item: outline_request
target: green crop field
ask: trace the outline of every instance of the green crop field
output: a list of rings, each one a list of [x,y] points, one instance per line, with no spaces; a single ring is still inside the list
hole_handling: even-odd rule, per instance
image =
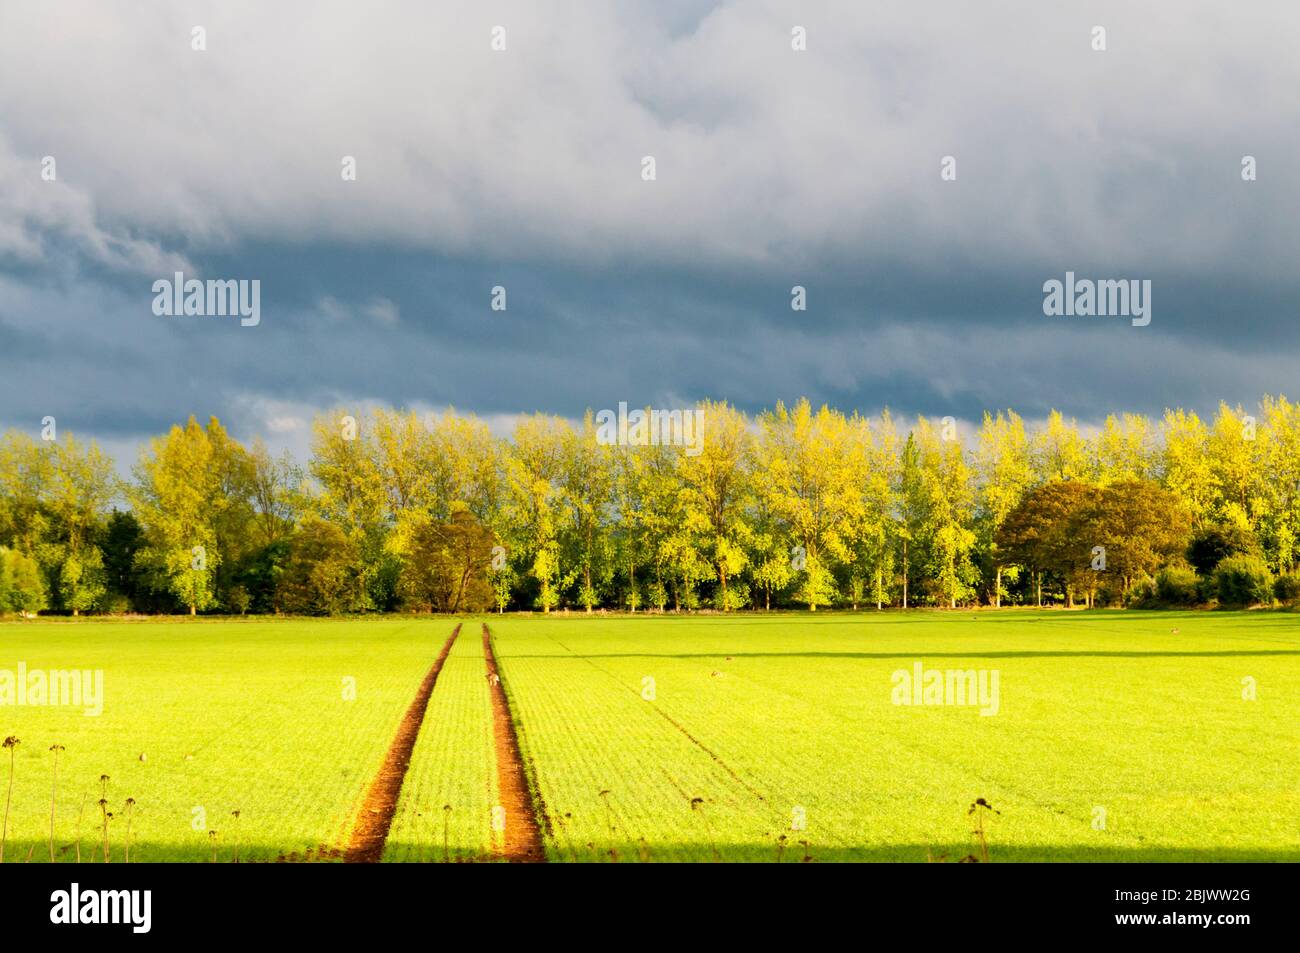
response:
[[[102,841],[101,776],[106,774],[112,860],[125,858],[126,798],[134,798],[131,861],[210,861],[214,832],[219,861],[231,860],[238,844],[241,859],[264,860],[337,846],[350,821],[349,813],[379,765],[399,721],[451,626],[444,621],[218,621],[18,623],[0,625],[0,669],[103,670],[103,713],[89,718],[80,707],[0,707],[0,735],[19,737],[5,862],[48,859],[53,756],[49,746],[60,743],[55,860],[73,861],[79,816],[85,799],[81,852],[84,862]],[[0,784],[8,775],[8,751],[0,761]]]
[[[984,821],[991,860],[1300,859],[1300,638],[1295,616],[1283,614],[984,612],[621,620],[507,619],[497,625],[498,651],[553,832],[551,859],[683,859],[924,861],[927,855],[955,860],[973,852],[969,805],[981,796],[999,813]],[[998,670],[998,714],[983,716],[975,706],[894,705],[892,673],[920,662],[930,668]],[[1254,680],[1256,700],[1243,699],[1246,678]],[[653,678],[653,702],[641,695]]]
[[[430,701],[401,792],[401,796],[384,853],[384,861],[454,861],[478,859],[492,855],[492,807],[497,804],[490,703],[478,627],[467,623],[444,664]]]
[[[973,853],[997,861],[1300,859],[1300,632],[1290,613],[983,612],[702,616],[489,616],[497,657],[549,861],[955,861]],[[89,718],[80,708],[0,705],[0,736],[18,735],[4,862],[47,860],[55,743],[60,745],[55,827],[56,860],[75,861],[79,814],[82,861],[102,860],[101,774],[106,774],[111,860],[123,861],[130,814],[131,860],[204,861],[302,859],[337,856],[414,696],[457,619],[408,617],[343,621],[36,622],[0,624],[0,669],[103,670],[103,713]],[[492,707],[477,619],[468,619],[439,676],[416,736],[382,856],[385,861],[479,860],[501,855],[494,808],[499,795]],[[905,684],[920,671],[969,672],[985,696],[944,693],[962,679]],[[9,752],[2,753],[0,785],[8,784]],[[994,811],[967,812],[982,797]]]

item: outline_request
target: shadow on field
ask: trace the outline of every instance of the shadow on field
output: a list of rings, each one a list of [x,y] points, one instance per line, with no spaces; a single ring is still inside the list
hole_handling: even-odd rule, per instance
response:
[[[732,651],[709,653],[639,652],[617,653],[595,653],[589,652],[567,653],[532,652],[515,645],[501,655],[505,658],[535,658],[576,659],[621,658],[729,659],[746,658],[874,659],[971,658],[1210,658],[1300,656],[1300,649],[1216,651],[994,651],[937,652],[918,648],[904,652],[754,652]]]
[[[926,863],[928,855],[935,862],[957,863],[979,849],[972,844],[905,844],[850,848],[820,847],[814,841],[806,847],[794,840],[779,853],[775,844],[739,843],[718,843],[716,852],[706,844],[644,844],[622,843],[617,846],[617,861],[611,858],[608,844],[595,844],[575,851],[547,841],[547,859],[553,863],[721,862],[770,863],[788,863]],[[1020,847],[1000,846],[995,842],[989,844],[990,863],[1193,863],[1300,862],[1300,847],[1271,850],[1140,848],[1085,848],[1077,845]]]
[[[310,847],[306,844],[277,845],[263,841],[242,842],[237,845],[229,839],[229,832],[222,832],[215,845],[215,863],[233,863],[237,852],[240,863],[343,862],[343,850],[340,846],[322,845]],[[180,863],[213,863],[214,853],[212,842],[200,843],[197,834],[194,843],[184,844],[132,838],[129,864]],[[11,832],[5,846],[3,867],[8,868],[26,864],[50,864],[48,839],[15,838]],[[104,864],[103,845],[98,829],[92,830],[88,824],[80,849],[80,866]],[[55,843],[55,864],[71,868],[78,867],[76,845],[60,840]],[[109,864],[118,866],[125,862],[125,846],[121,831],[114,828],[109,846]]]
[[[956,863],[977,849],[970,843],[897,844],[856,847],[824,847],[811,840],[806,848],[793,832],[780,853],[775,843],[718,843],[715,848],[707,844],[647,843],[620,842],[616,845],[617,861],[611,857],[608,842],[575,848],[560,847],[548,839],[546,849],[548,861],[561,863],[718,862],[775,863],[830,863],[925,863],[928,856],[939,862]],[[993,838],[988,846],[992,863],[1185,863],[1300,862],[1300,846],[1275,849],[1201,848],[1119,848],[1072,845],[1017,846],[1001,845]],[[240,863],[293,862],[342,862],[340,853],[256,843],[240,846]],[[212,863],[212,851],[146,841],[131,846],[131,863]],[[444,855],[442,843],[419,843],[396,838],[388,843],[385,856],[409,858],[409,862],[441,863]],[[49,863],[47,841],[10,839],[5,849],[5,868],[20,866],[31,853],[31,863]],[[501,862],[495,857],[475,857],[452,846],[447,853],[452,862]],[[88,837],[82,846],[82,864],[102,864],[102,856],[92,861],[96,848]],[[218,844],[217,863],[231,863],[234,855],[233,844]],[[123,846],[119,841],[111,850],[112,864],[123,863]],[[58,853],[60,866],[75,867],[74,852]]]

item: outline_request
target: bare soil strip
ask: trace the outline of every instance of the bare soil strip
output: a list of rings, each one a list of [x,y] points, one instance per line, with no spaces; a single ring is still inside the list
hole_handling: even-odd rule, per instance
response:
[[[356,817],[344,858],[344,863],[375,863],[380,861],[398,802],[402,786],[437,678],[461,628],[458,623],[425,677],[400,724],[381,767],[372,782]]]
[[[539,811],[545,824],[544,810],[531,793],[508,700],[499,675],[488,626],[482,625],[483,648],[492,703],[495,751],[500,805],[504,810],[504,830],[499,851],[501,858],[511,862],[545,862],[546,858],[538,815]]]

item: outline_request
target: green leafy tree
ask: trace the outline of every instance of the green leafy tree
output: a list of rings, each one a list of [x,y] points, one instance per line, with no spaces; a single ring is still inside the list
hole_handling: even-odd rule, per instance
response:
[[[696,604],[696,586],[714,575],[699,540],[686,498],[682,491],[680,459],[685,451],[681,447],[661,444],[638,447],[626,457],[634,463],[635,491],[641,500],[638,519],[643,547],[650,575],[646,591],[648,601],[662,613],[672,601],[675,609]]]
[[[136,481],[130,493],[133,508],[145,529],[147,544],[137,555],[137,561],[149,574],[154,586],[168,591],[193,614],[216,604],[216,570],[223,556],[218,544],[218,527],[222,516],[231,504],[226,494],[231,488],[222,458],[225,435],[215,417],[205,430],[192,416],[184,428],[174,426],[167,436],[154,439],[135,468]]]
[[[835,594],[834,566],[850,564],[853,544],[865,517],[864,486],[867,482],[870,434],[867,422],[860,417],[847,418],[825,406],[814,412],[806,399],[788,409],[782,404],[760,417],[761,440],[759,446],[760,468],[775,511],[790,529],[790,538],[801,548],[803,565],[794,572],[799,584],[796,598],[814,610],[833,601]]]
[[[431,612],[484,611],[492,606],[494,599],[491,578],[492,549],[496,542],[491,532],[474,518],[467,510],[458,509],[446,523],[427,522],[412,532],[410,548],[399,582],[399,591],[408,605]]]
[[[1234,409],[1222,403],[1206,441],[1206,455],[1213,493],[1208,507],[1202,507],[1197,525],[1205,525],[1210,521],[1237,526],[1252,533],[1257,530],[1262,506],[1266,500],[1261,471],[1261,444],[1257,438],[1257,423],[1240,406]],[[1194,507],[1189,505],[1195,518],[1198,514]]]
[[[897,475],[897,487],[892,495],[895,505],[892,534],[897,541],[900,555],[901,604],[904,609],[909,608],[909,596],[916,541],[921,537],[928,510],[927,492],[921,464],[921,453],[914,433],[909,433],[902,447]]]
[[[1263,472],[1269,476],[1259,484],[1256,499],[1258,515],[1257,530],[1272,568],[1279,573],[1289,573],[1295,568],[1300,544],[1300,404],[1292,403],[1284,397],[1275,398],[1266,396],[1261,403],[1262,420],[1257,437],[1259,459]]]
[[[1263,560],[1263,551],[1256,538],[1249,529],[1235,523],[1201,526],[1192,532],[1186,553],[1186,558],[1200,576],[1209,577],[1222,560],[1231,556],[1244,555]]]
[[[1095,462],[1093,468],[1098,486],[1105,486],[1115,482],[1155,478],[1157,462],[1154,450],[1153,429],[1149,420],[1142,415],[1126,413],[1121,416],[1109,415],[1095,439]]]
[[[1127,593],[1135,577],[1142,575],[1153,576],[1158,569],[1185,552],[1191,534],[1192,518],[1185,504],[1173,493],[1148,480],[1127,480],[1104,487],[1093,503],[1088,528],[1092,545],[1104,545],[1107,570],[1115,573],[1123,580],[1123,591]]]
[[[1000,412],[994,417],[985,412],[974,456],[975,478],[978,484],[976,526],[978,544],[993,569],[992,604],[1000,608],[1003,593],[1002,576],[1007,561],[997,545],[998,536],[1009,515],[1020,503],[1033,484],[1034,478],[1030,444],[1021,418],[1012,411]]]
[[[1162,425],[1163,437],[1163,449],[1160,467],[1162,484],[1182,501],[1198,524],[1204,520],[1212,518],[1217,491],[1213,461],[1209,453],[1209,431],[1197,415],[1179,410],[1166,411]]]
[[[1265,561],[1251,556],[1238,555],[1225,558],[1215,570],[1214,578],[1219,600],[1223,605],[1232,606],[1270,605],[1273,599],[1273,575]]]
[[[677,457],[688,530],[700,537],[705,556],[713,567],[718,585],[717,604],[724,612],[736,607],[744,601],[729,591],[729,581],[745,568],[748,527],[742,518],[750,493],[750,457],[753,440],[746,415],[725,402],[702,401],[698,406],[703,420],[702,446],[698,454],[683,453]]]
[[[50,517],[50,546],[44,550],[49,556],[49,573],[55,581],[60,606],[76,615],[95,607],[107,590],[101,552],[93,542],[108,505],[119,490],[111,459],[93,441],[84,445],[71,434],[65,434],[61,440],[50,447],[52,460],[47,472],[47,483],[42,494]]]
[[[0,441],[0,544],[32,555],[48,537],[51,519],[44,499],[55,457],[47,448],[20,431],[7,431]]]
[[[568,562],[575,567],[579,589],[578,601],[589,614],[600,602],[613,574],[614,558],[612,542],[609,537],[609,510],[614,496],[616,473],[611,446],[599,443],[592,412],[588,410],[581,429],[563,442],[564,459],[561,480],[561,493],[566,513],[564,521],[566,549],[570,554]],[[618,448],[623,452],[636,452],[640,447]]]
[[[1043,428],[1034,435],[1032,454],[1035,471],[1035,482],[1040,483],[1055,480],[1078,481],[1091,481],[1094,475],[1095,467],[1090,458],[1089,449],[1074,420],[1068,420],[1058,411],[1052,410]]]
[[[342,407],[316,417],[313,426],[312,453],[309,470],[319,488],[312,501],[313,515],[338,527],[358,554],[362,568],[359,608],[382,609],[390,607],[391,583],[395,577],[396,559],[386,553],[393,495],[377,462],[379,457],[374,430],[359,412]]]
[[[560,417],[538,414],[519,419],[514,432],[514,441],[506,458],[506,519],[512,529],[513,544],[510,548],[525,560],[538,587],[537,602],[546,614],[558,605],[563,591],[572,580],[574,574],[562,572],[560,543],[568,515],[564,495],[564,484],[569,446],[575,438],[571,426]]]
[[[1089,529],[1100,490],[1078,481],[1055,480],[1033,488],[1010,513],[999,529],[996,543],[1007,559],[1025,568],[1033,581],[1036,605],[1041,606],[1044,576],[1049,573],[1057,575],[1067,584],[1092,568],[1092,546],[1099,545],[1098,536]]]
[[[868,592],[879,611],[890,596],[890,583],[895,573],[895,551],[894,538],[896,527],[893,516],[897,509],[896,490],[899,484],[899,438],[890,412],[886,409],[870,428],[866,450],[867,464],[862,491],[862,505],[854,534],[856,552],[854,571],[855,577],[869,581]]]
[[[971,472],[966,462],[961,442],[953,427],[952,432],[936,431],[925,418],[919,418],[916,434],[919,456],[922,503],[922,529],[929,575],[934,584],[937,598],[953,608],[970,595],[975,571],[970,559],[976,537],[970,526],[974,498]]]
[[[365,582],[360,552],[356,544],[338,527],[316,517],[308,517],[290,540],[290,556],[279,580],[278,600],[284,611],[295,614],[334,615],[356,610],[365,604]]]
[[[63,607],[75,615],[98,608],[107,591],[107,577],[104,570],[102,553],[98,547],[88,545],[66,557],[59,571],[59,588]]]
[[[47,590],[40,568],[34,559],[18,551],[0,547],[0,594],[5,599],[0,609],[32,616],[48,606]]]
[[[141,571],[136,563],[137,553],[146,545],[143,529],[133,512],[114,509],[109,516],[101,536],[101,546],[106,585],[109,594],[125,599],[130,606],[138,609],[145,585]]]

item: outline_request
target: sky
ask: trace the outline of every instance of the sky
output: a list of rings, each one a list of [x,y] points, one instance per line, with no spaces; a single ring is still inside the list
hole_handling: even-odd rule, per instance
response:
[[[1220,400],[1253,405],[1265,392],[1300,397],[1300,4],[958,2],[645,2],[101,3],[0,3],[0,425],[37,432],[45,416],[122,454],[190,415],[218,415],[237,436],[302,450],[313,413],[340,405],[472,410],[505,432],[516,414],[728,400],[751,412],[802,396],[843,409],[977,420],[983,411],[1010,406],[1032,421],[1057,408],[1087,424],[1124,410],[1158,415],[1171,405],[1212,413]],[[1151,324],[1138,328],[1123,316],[1045,316],[1043,284],[1070,271],[1082,278],[1151,281]],[[155,314],[153,284],[180,271],[186,278],[260,281],[260,324],[244,328],[236,317]],[[806,311],[791,309],[793,287],[806,289]]]

